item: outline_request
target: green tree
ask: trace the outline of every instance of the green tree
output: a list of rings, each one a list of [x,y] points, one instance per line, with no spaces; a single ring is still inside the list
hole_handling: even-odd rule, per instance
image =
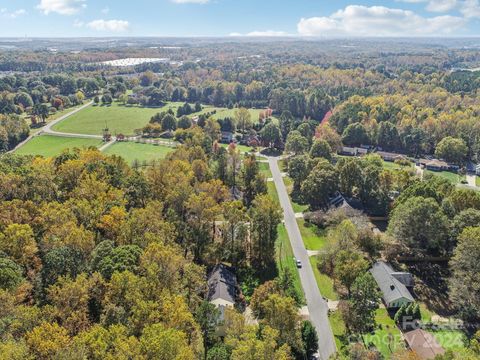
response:
[[[480,279],[478,275],[480,268],[480,262],[478,261],[480,254],[480,227],[471,227],[463,230],[458,239],[458,244],[454,251],[450,264],[452,275],[449,281],[452,300],[464,319],[471,321],[473,320],[478,321],[480,318]]]
[[[245,131],[251,128],[253,124],[252,122],[251,115],[248,109],[244,108],[240,108],[235,111],[234,116],[235,123],[237,127],[241,130],[242,134],[245,134]]]
[[[342,142],[347,145],[356,145],[369,144],[370,140],[366,128],[360,123],[354,123],[347,126],[342,135]]]
[[[176,129],[177,127],[177,122],[176,118],[172,115],[170,114],[166,114],[162,119],[161,124],[163,132],[164,131],[172,131]]]
[[[340,250],[336,255],[334,261],[334,275],[347,289],[349,295],[350,291],[352,285],[357,277],[363,274],[368,268],[369,264],[363,257],[361,253],[357,251],[347,250]]]
[[[465,161],[468,150],[467,146],[464,140],[448,136],[442,139],[437,145],[435,151],[435,155],[439,158],[443,159],[448,162],[453,164],[462,165]]]
[[[13,289],[15,288],[24,281],[22,269],[20,266],[10,259],[3,257],[0,253],[0,289],[7,290]]]
[[[295,155],[303,154],[304,153],[308,150],[309,144],[308,139],[301,135],[299,131],[295,130],[295,131],[290,132],[287,138],[285,149],[286,151],[294,154]]]
[[[407,246],[415,250],[426,251],[441,251],[445,249],[445,245],[448,233],[448,220],[439,205],[432,198],[412,197],[395,208],[392,214],[388,229],[389,234]]]
[[[315,158],[322,158],[326,159],[330,161],[332,158],[332,150],[330,146],[327,141],[320,139],[316,139],[313,143],[311,148],[310,151],[310,157]]]
[[[318,350],[318,336],[317,332],[315,328],[310,321],[307,320],[302,322],[301,333],[303,345],[304,352],[309,360]]]
[[[304,198],[308,203],[312,209],[319,209],[327,206],[329,198],[338,188],[338,176],[334,166],[325,160],[319,162],[313,169],[302,184],[301,189]]]
[[[267,195],[261,195],[256,197],[250,210],[251,226],[251,256],[252,262],[256,264],[259,268],[266,268],[274,262],[275,252],[275,243],[278,233],[277,228],[281,220],[280,210],[278,205]]]
[[[281,140],[281,135],[279,127],[275,124],[271,122],[270,122],[260,131],[260,135],[266,145],[267,146],[271,149],[276,148],[279,144]]]
[[[204,358],[207,359],[207,355],[209,350],[215,343],[215,333],[216,329],[219,324],[219,310],[212,304],[207,301],[203,301],[198,308],[195,314],[195,321],[199,324],[201,331],[203,340],[204,352]]]

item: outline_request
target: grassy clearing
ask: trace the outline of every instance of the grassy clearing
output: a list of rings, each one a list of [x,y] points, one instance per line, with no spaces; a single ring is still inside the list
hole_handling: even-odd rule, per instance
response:
[[[412,163],[411,162],[409,166],[402,166],[397,164],[393,162],[383,161],[383,165],[384,169],[391,170],[410,170],[414,168],[414,164]]]
[[[44,124],[39,124],[38,123],[36,127],[31,127],[30,132],[32,134],[34,134],[38,132],[47,124],[79,108],[85,104],[80,105],[64,109],[56,112],[57,113],[52,114],[46,119],[46,123]],[[30,117],[28,117],[27,122],[30,126],[32,126],[31,122]]]
[[[476,176],[475,181],[476,179],[476,186],[479,187],[480,187],[480,176]]]
[[[307,250],[320,250],[326,245],[327,241],[325,234],[326,233],[314,225],[310,224],[303,219],[297,219],[297,221],[305,246]]]
[[[128,164],[130,165],[136,160],[140,162],[141,164],[145,162],[149,163],[151,161],[165,158],[166,155],[174,150],[174,148],[165,146],[149,144],[145,144],[132,142],[117,142],[106,149],[105,153],[109,155],[115,155],[123,157]]]
[[[317,266],[317,256],[313,256],[309,259],[313,270],[315,278],[321,294],[324,297],[331,300],[338,300],[338,294],[335,292],[332,278],[320,272]]]
[[[101,135],[106,123],[112,134],[122,133],[126,135],[133,135],[135,129],[141,128],[147,124],[152,116],[159,112],[166,111],[170,108],[175,111],[183,103],[173,102],[159,108],[153,108],[134,106],[125,106],[118,103],[114,103],[110,106],[91,106],[69,117],[63,121],[55,125],[53,129],[60,132],[86,134]]]
[[[18,149],[15,153],[21,155],[38,155],[46,157],[52,157],[60,154],[65,149],[89,147],[98,147],[102,144],[102,140],[98,139],[92,139],[76,138],[45,135],[41,135],[33,138],[24,145]]]
[[[330,324],[334,337],[337,349],[339,350],[343,348],[344,346],[348,344],[347,338],[345,334],[346,330],[345,325],[338,310],[337,312],[330,313],[329,316],[329,320]]]
[[[300,295],[302,303],[305,303],[303,289],[301,285],[300,279],[296,265],[294,259],[293,251],[290,242],[285,225],[281,224],[278,227],[278,236],[276,244],[276,250],[277,266],[279,274],[283,269],[288,268],[293,276],[294,282],[294,286],[298,294]]]
[[[270,181],[271,182],[267,182],[267,187],[268,193],[273,200],[278,204],[280,204],[280,203],[278,195],[275,184],[274,182]]]
[[[259,170],[261,174],[262,174],[267,178],[272,178],[272,174],[268,163],[260,162],[258,162]]]
[[[390,358],[392,353],[405,347],[402,338],[401,333],[394,321],[389,315],[385,308],[377,309],[375,318],[376,320],[377,326],[374,333],[365,335],[364,337],[366,344],[373,344],[382,354],[386,358]]]
[[[237,144],[236,143],[236,148],[242,153],[251,153],[253,152],[253,148],[248,146]],[[221,147],[227,148],[230,145],[228,144],[220,144]]]
[[[433,334],[438,343],[446,350],[458,351],[464,349],[467,339],[466,335],[462,331],[458,330],[440,330],[436,331],[428,331]]]
[[[455,173],[444,171],[440,172],[436,172],[428,170],[424,170],[424,176],[427,175],[438,176],[443,178],[447,180],[454,185],[463,182],[461,181],[466,181],[466,176],[464,175],[460,175]]]

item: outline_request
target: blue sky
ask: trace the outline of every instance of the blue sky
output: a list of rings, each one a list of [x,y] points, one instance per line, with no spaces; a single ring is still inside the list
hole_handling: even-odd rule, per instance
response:
[[[359,0],[161,0],[0,0],[0,37],[25,36],[63,37],[68,36],[278,36],[348,37],[353,36],[480,36],[480,0],[399,0],[383,1]]]

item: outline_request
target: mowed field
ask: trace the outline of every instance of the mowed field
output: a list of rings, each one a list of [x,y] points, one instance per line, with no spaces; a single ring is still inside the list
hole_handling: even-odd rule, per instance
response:
[[[165,146],[148,144],[137,143],[133,142],[117,142],[112,145],[103,152],[108,155],[115,155],[123,157],[127,163],[127,164],[131,165],[136,160],[140,162],[141,165],[144,162],[148,162],[165,158],[166,155],[174,150],[174,148]]]
[[[46,157],[52,157],[60,154],[63,150],[67,149],[89,147],[98,147],[102,144],[102,140],[98,139],[93,139],[75,138],[46,135],[41,135],[33,138],[15,152],[16,154],[23,155],[38,155]]]
[[[69,117],[63,121],[53,126],[53,130],[60,132],[82,134],[86,134],[101,135],[106,124],[112,134],[134,135],[134,130],[144,127],[149,122],[151,117],[157,113],[168,110],[170,107],[175,111],[183,103],[176,103],[174,102],[160,108],[153,108],[134,106],[125,106],[118,103],[114,103],[110,106],[91,106]]]

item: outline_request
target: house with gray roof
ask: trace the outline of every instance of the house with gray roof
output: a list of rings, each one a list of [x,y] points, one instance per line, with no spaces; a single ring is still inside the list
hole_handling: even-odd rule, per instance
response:
[[[375,263],[370,271],[374,278],[382,294],[383,300],[387,308],[392,309],[399,308],[404,304],[408,304],[414,302],[414,299],[409,289],[412,289],[414,284],[412,275],[408,273],[395,271],[385,262],[379,261]]]
[[[222,306],[233,307],[235,305],[238,293],[237,289],[238,285],[236,277],[229,267],[223,264],[217,264],[210,273],[208,280],[208,301],[218,307]]]

